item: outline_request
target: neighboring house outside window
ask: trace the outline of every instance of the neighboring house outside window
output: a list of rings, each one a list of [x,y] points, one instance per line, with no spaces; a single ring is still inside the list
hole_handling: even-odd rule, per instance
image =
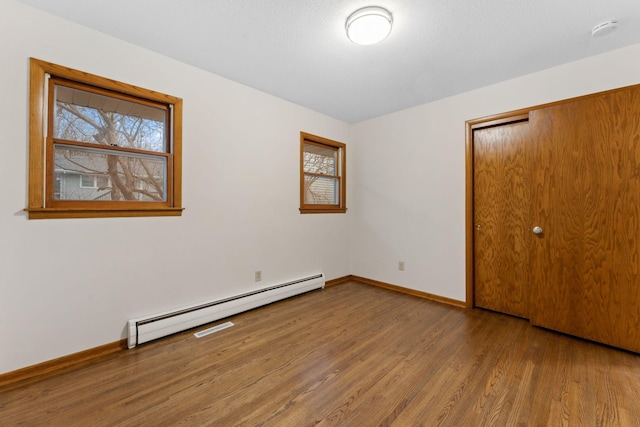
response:
[[[182,101],[177,98],[37,60],[31,59],[30,179],[29,188],[29,218],[97,217],[105,216],[154,216],[181,215],[181,135]]]
[[[108,200],[111,193],[111,183],[107,174],[98,175],[75,172],[72,170],[56,167],[55,172],[55,184],[53,196],[54,200]]]
[[[300,138],[301,142],[300,185],[300,213],[346,213],[346,144],[302,132]]]

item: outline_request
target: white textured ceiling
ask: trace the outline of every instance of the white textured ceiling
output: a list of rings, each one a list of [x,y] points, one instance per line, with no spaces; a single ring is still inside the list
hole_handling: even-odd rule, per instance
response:
[[[600,53],[640,42],[640,0],[373,0],[165,0],[21,0],[26,3],[97,30],[342,120],[354,123]],[[394,24],[391,35],[377,46],[357,46],[346,38],[344,28],[346,17],[356,9],[372,5],[385,7],[393,14]],[[591,27],[611,18],[621,23],[618,30],[603,38],[590,38]]]

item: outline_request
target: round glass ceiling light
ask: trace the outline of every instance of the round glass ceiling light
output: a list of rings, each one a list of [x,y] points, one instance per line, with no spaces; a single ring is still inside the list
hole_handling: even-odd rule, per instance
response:
[[[392,25],[392,16],[390,12],[382,7],[371,6],[357,10],[348,17],[346,23],[346,30],[348,38],[355,43],[361,45],[369,45],[377,43],[385,39],[390,34]]]

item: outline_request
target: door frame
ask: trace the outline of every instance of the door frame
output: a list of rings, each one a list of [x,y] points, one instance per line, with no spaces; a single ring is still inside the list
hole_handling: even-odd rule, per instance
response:
[[[529,120],[529,114],[532,108],[528,108],[466,121],[466,161],[465,220],[466,244],[466,301],[465,306],[468,308],[475,308],[474,279],[475,263],[474,250],[474,212],[473,208],[474,204],[474,155],[473,130]]]

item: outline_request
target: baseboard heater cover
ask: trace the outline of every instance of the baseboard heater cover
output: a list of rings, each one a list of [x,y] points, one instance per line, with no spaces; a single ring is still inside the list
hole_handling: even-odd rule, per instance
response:
[[[128,349],[140,344],[195,327],[287,298],[316,289],[325,288],[325,275],[321,273],[285,283],[218,300],[195,305],[142,318],[128,320]]]

